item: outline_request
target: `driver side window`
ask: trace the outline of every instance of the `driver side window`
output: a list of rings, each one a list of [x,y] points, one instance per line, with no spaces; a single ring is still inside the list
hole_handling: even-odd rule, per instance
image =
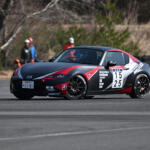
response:
[[[116,66],[120,66],[125,65],[125,63],[124,56],[122,52],[118,52],[113,51],[109,52],[108,52],[103,63],[104,67],[109,61],[112,61],[116,63]]]

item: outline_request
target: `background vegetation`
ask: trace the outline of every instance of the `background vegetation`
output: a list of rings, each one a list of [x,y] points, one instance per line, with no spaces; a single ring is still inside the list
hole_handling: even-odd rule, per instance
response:
[[[103,5],[104,12],[103,10],[103,15],[99,10],[96,14],[96,16],[94,24],[90,31],[84,27],[75,25],[70,27],[66,30],[62,27],[61,27],[56,31],[56,35],[49,40],[53,43],[51,47],[56,53],[61,52],[59,51],[63,49],[64,44],[68,41],[69,37],[74,37],[76,41],[75,44],[78,45],[95,45],[108,46],[123,49],[133,54],[138,56],[142,53],[138,46],[138,41],[136,42],[131,41],[133,40],[128,40],[130,36],[130,32],[129,32],[128,28],[126,28],[120,31],[117,31],[114,26],[123,22],[123,15],[120,11],[120,10],[116,8],[116,4],[115,2],[113,3],[109,0]]]
[[[8,46],[0,50],[0,68],[4,68],[13,67],[13,63],[12,63],[15,58],[20,58],[20,54],[21,50],[24,45],[24,41],[27,37],[31,36],[33,37],[35,46],[36,46],[39,59],[47,60],[51,57],[60,53],[63,49],[65,43],[68,42],[69,37],[72,36],[75,38],[75,45],[94,45],[109,46],[122,49],[127,51],[135,55],[143,55],[144,53],[140,46],[141,39],[140,39],[143,35],[136,39],[132,39],[132,31],[129,27],[129,24],[135,26],[142,22],[148,22],[149,18],[145,15],[145,19],[141,19],[142,14],[140,9],[138,8],[139,4],[142,5],[141,1],[137,0],[133,0],[132,2],[128,0],[83,0],[79,1],[75,0],[65,0],[61,1],[57,0],[35,0],[37,1],[20,0],[19,4],[14,0],[2,0],[0,4],[2,5],[2,9],[0,9],[0,16],[1,20],[0,25],[0,43],[1,47],[11,39],[15,35],[13,39]],[[149,0],[145,3],[149,4]],[[21,26],[21,30],[17,30],[20,28]]]

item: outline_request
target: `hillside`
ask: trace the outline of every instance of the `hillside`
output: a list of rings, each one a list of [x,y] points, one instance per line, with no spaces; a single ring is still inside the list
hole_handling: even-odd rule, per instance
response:
[[[42,59],[47,59],[50,55],[54,55],[54,53],[50,46],[54,44],[49,42],[51,36],[53,36],[53,33],[58,30],[61,25],[65,28],[75,24],[83,26],[86,28],[91,29],[95,20],[95,15],[97,11],[101,11],[104,16],[103,4],[107,0],[31,0],[1,0],[0,3],[0,54],[0,58],[4,60],[7,58],[5,65],[10,64],[15,57],[19,57],[21,51],[15,51],[15,49],[19,49],[23,46],[23,42],[26,37],[30,35],[34,38],[36,46],[37,46],[38,52]],[[134,42],[139,41],[139,46],[142,51],[146,54],[150,54],[149,50],[150,44],[149,45],[150,29],[150,24],[148,23],[150,19],[150,13],[149,9],[150,5],[150,0],[118,0],[117,5],[120,11],[124,13],[124,21],[121,25],[117,25],[116,28],[118,30],[124,29],[124,27],[128,27],[131,34],[131,38]],[[1,57],[2,54],[5,57]]]

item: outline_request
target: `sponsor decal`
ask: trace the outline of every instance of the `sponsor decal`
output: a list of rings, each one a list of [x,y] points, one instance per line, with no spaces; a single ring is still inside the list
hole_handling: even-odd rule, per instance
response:
[[[108,76],[109,72],[110,71],[99,71],[99,87],[100,89],[103,88],[104,84],[104,79]]]

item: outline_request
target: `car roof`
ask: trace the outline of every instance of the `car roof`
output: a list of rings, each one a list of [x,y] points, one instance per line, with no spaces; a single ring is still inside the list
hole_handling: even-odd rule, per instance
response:
[[[76,46],[72,48],[86,49],[93,49],[97,50],[106,51],[111,49],[115,49],[111,47],[99,46]]]

